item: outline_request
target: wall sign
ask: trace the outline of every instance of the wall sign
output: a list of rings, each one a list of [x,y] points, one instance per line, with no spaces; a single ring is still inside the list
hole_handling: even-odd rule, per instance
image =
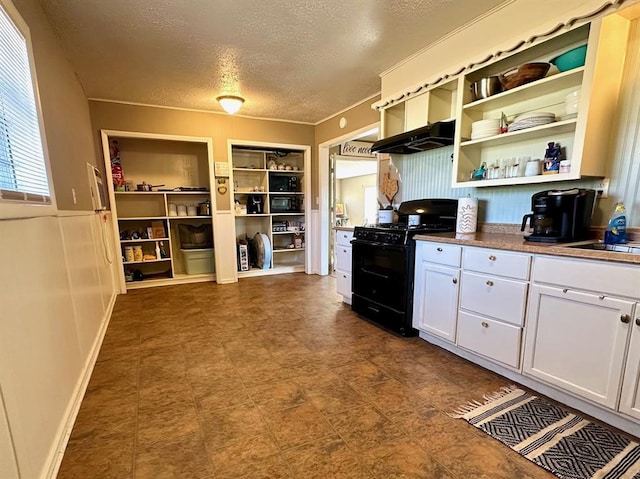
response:
[[[372,143],[359,141],[347,141],[341,145],[341,149],[340,154],[345,156],[368,157],[376,157],[371,151]]]

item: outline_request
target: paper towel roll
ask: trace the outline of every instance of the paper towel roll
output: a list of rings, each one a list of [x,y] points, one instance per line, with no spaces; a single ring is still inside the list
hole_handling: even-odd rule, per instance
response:
[[[456,227],[456,233],[472,233],[476,232],[478,211],[478,202],[477,198],[465,197],[467,198],[459,198],[458,203]]]

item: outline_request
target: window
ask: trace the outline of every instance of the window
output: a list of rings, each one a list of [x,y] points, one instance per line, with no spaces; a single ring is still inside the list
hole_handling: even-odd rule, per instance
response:
[[[30,46],[28,29],[11,3],[7,0],[0,0],[0,202],[5,203],[53,205],[49,182],[42,133],[36,99],[35,78],[31,63]]]

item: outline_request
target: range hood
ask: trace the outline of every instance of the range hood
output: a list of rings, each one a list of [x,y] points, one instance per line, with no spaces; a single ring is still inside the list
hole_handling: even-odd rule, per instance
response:
[[[438,122],[403,133],[379,140],[372,145],[371,151],[374,153],[385,153],[410,154],[450,145],[454,143],[455,120],[443,122]]]

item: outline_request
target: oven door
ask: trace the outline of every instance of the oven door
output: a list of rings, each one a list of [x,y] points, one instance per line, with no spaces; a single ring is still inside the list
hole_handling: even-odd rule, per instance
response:
[[[406,312],[410,283],[408,276],[410,270],[409,265],[410,247],[403,245],[389,245],[356,239],[352,241],[352,288],[353,294],[399,312]]]

